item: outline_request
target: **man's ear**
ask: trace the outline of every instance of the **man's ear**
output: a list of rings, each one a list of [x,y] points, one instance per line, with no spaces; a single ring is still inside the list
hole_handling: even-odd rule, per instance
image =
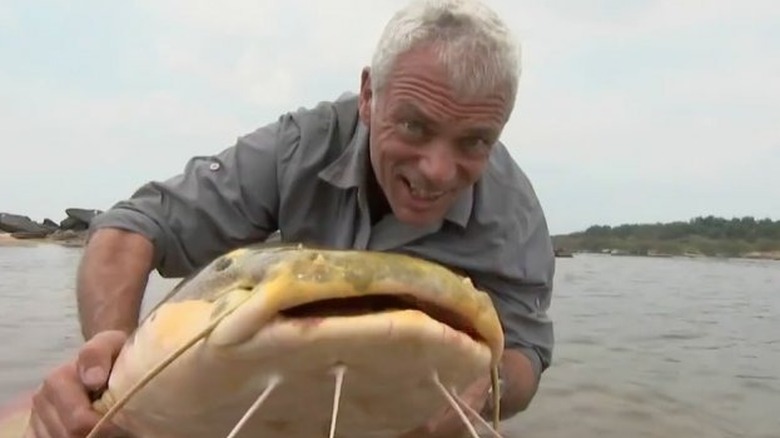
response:
[[[371,103],[373,97],[371,87],[370,67],[364,67],[361,73],[361,81],[359,99],[359,115],[361,120],[366,126],[370,126],[371,114]]]

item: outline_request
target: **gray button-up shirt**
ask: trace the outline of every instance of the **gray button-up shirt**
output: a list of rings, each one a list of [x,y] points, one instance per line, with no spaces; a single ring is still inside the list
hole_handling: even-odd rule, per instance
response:
[[[283,115],[276,121],[238,139],[235,145],[213,156],[193,157],[182,173],[166,181],[145,183],[130,199],[120,202],[92,221],[91,232],[107,226],[139,232],[154,242],[156,268],[162,276],[185,276],[222,253],[239,246],[263,240],[278,230],[283,241],[309,243],[322,246],[403,252],[436,261],[472,278],[475,285],[491,294],[506,333],[506,347],[519,349],[530,357],[538,375],[551,363],[554,331],[546,313],[550,303],[555,260],[544,214],[529,181],[501,143],[496,143],[482,179],[461,195],[442,221],[423,228],[407,226],[390,214],[372,226],[364,186],[368,163],[368,131],[358,118],[357,97],[347,93],[335,101]]]

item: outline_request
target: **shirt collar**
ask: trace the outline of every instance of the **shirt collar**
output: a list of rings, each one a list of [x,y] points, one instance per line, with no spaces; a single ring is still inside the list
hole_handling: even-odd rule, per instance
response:
[[[362,185],[368,162],[368,129],[364,124],[359,122],[355,134],[339,157],[318,173],[319,177],[334,186],[343,189],[356,188]],[[445,216],[446,220],[465,228],[471,215],[473,206],[473,185],[462,192]]]

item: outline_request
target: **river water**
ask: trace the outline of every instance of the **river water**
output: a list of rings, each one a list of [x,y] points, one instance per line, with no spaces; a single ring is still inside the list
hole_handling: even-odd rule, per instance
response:
[[[780,437],[780,262],[673,258],[651,258],[581,255],[568,259],[558,259],[555,294],[550,314],[556,323],[556,344],[554,364],[545,374],[542,386],[530,409],[502,426],[506,437],[555,437],[671,437]],[[70,356],[80,342],[73,285],[80,249],[43,245],[32,247],[0,247],[0,404],[36,385],[43,374],[56,364]],[[148,309],[175,281],[152,276],[144,308]]]

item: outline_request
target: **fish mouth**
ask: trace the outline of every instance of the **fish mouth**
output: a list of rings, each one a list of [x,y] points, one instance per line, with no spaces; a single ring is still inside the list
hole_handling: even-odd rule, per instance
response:
[[[417,311],[423,313],[431,319],[447,326],[470,337],[474,341],[480,343],[488,343],[487,339],[481,335],[470,319],[442,305],[421,299],[413,295],[407,294],[389,295],[375,294],[352,297],[328,298],[301,304],[279,311],[277,321],[309,323],[320,321],[327,318],[349,317],[375,315],[379,316],[389,313],[401,311]]]
[[[212,294],[215,298],[211,319],[215,320],[214,329],[209,335],[209,342],[216,346],[239,348],[243,343],[266,342],[273,336],[271,332],[282,329],[289,336],[289,342],[304,342],[297,339],[309,339],[315,326],[332,336],[356,337],[368,326],[378,334],[382,326],[399,328],[413,337],[415,329],[430,333],[448,328],[465,341],[487,347],[495,359],[501,355],[504,341],[501,323],[489,295],[475,286],[470,279],[436,263],[403,254],[365,251],[296,249],[287,249],[271,251],[244,250],[233,255],[230,262],[216,261],[205,273],[202,280],[196,279],[180,291],[181,297],[197,296],[197,291],[228,291]],[[220,275],[230,281],[217,284]],[[217,273],[211,269],[228,266]]]

